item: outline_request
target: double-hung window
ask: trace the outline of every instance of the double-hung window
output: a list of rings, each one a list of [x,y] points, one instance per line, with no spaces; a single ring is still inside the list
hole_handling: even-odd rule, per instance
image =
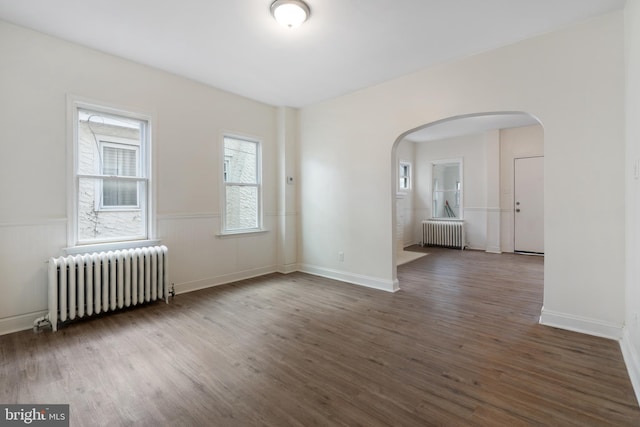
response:
[[[463,187],[462,183],[463,171],[463,159],[453,159],[449,160],[439,160],[432,162],[432,218],[451,218],[462,219],[464,211],[463,206]]]
[[[411,167],[410,163],[404,162],[399,162],[399,190],[404,191],[409,191],[411,188]]]
[[[223,222],[223,233],[232,233],[256,231],[260,230],[262,225],[261,210],[261,155],[260,145],[258,141],[238,137],[224,136],[223,141],[223,154],[222,175],[224,186],[223,197],[224,201]]]
[[[150,204],[150,123],[147,117],[122,111],[74,102],[73,203],[74,216],[73,234],[70,244],[73,246],[87,244],[150,239]]]

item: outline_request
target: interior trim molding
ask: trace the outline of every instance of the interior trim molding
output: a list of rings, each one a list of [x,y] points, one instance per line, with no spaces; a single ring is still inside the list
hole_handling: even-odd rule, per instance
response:
[[[178,220],[204,219],[215,219],[220,218],[221,215],[219,213],[209,212],[204,212],[200,213],[183,213],[167,214],[157,215],[157,221]]]
[[[199,290],[231,283],[261,276],[277,272],[277,268],[274,266],[266,266],[268,267],[263,267],[236,272],[208,278],[190,282],[178,283],[174,284],[176,294],[180,294]]]
[[[502,212],[502,209],[498,207],[465,207],[464,209],[465,213],[466,211],[471,212],[488,212],[486,213],[493,212]]]
[[[628,328],[624,327],[622,338],[620,341],[620,346],[628,373],[638,402],[640,402],[640,355],[637,349],[633,345],[633,341],[629,335]]]
[[[222,214],[215,212],[195,212],[193,213],[183,213],[161,214],[156,217],[158,221],[183,220],[206,219],[220,219]],[[273,212],[265,212],[263,217],[276,217],[285,215],[288,216],[296,216],[298,213],[292,213],[280,214]]]
[[[36,219],[28,221],[16,222],[0,222],[0,228],[21,227],[45,226],[61,224],[67,224],[67,217],[64,218],[50,218]]]
[[[554,327],[618,341],[622,338],[622,325],[618,325],[594,319],[546,310],[543,306],[541,313],[539,323],[543,325]]]
[[[351,284],[389,292],[396,292],[400,289],[397,279],[389,281],[373,277],[362,275],[306,264],[301,264],[299,270],[302,272],[313,275],[327,278]]]
[[[48,313],[48,310],[40,311],[18,315],[0,319],[0,335],[4,335],[25,330],[33,329],[34,321],[37,319],[44,316]]]
[[[299,271],[299,264],[297,263],[293,263],[291,264],[283,264],[278,266],[278,268],[277,272],[283,274],[288,274],[293,273]]]

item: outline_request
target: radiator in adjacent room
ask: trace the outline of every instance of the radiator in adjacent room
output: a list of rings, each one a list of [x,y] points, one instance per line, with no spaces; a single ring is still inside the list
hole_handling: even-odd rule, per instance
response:
[[[164,299],[168,303],[168,251],[166,246],[155,246],[150,247],[50,258],[48,272],[48,315],[41,319],[36,319],[36,324],[44,320],[50,323],[55,332],[58,327],[58,323],[134,306],[156,300]]]
[[[436,246],[465,249],[465,230],[463,221],[439,220],[427,220],[422,222],[423,234],[423,239],[422,241],[424,246]]]

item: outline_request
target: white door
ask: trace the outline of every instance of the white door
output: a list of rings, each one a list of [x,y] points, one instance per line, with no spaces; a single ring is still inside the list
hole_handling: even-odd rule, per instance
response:
[[[514,165],[514,246],[515,252],[544,253],[544,194],[543,190],[544,178],[544,157],[532,157],[528,158],[516,158]]]

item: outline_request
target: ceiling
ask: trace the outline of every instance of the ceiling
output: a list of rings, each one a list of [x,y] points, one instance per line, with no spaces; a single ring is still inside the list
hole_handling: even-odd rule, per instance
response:
[[[414,142],[426,142],[439,140],[466,135],[482,133],[491,130],[512,128],[539,124],[538,120],[529,114],[520,112],[496,112],[498,113],[476,114],[463,116],[444,120],[427,125],[417,130],[406,135],[404,139]]]
[[[269,12],[270,0],[182,0],[178,1],[132,0],[0,0],[0,19],[179,75],[272,105],[300,107],[364,88],[439,63],[474,54],[567,26],[624,7],[625,0],[306,0],[311,9],[311,18],[299,28],[290,30],[276,24]]]

